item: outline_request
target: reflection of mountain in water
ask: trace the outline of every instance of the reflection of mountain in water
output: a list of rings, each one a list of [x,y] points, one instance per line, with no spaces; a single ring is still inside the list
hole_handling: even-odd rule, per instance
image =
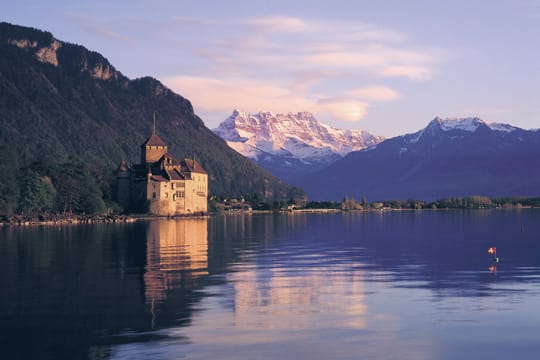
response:
[[[505,293],[499,286],[506,284],[513,286],[532,281],[538,270],[538,256],[540,244],[535,237],[540,231],[537,210],[517,211],[422,211],[347,213],[332,215],[319,215],[293,214],[288,216],[255,218],[235,225],[243,231],[235,237],[245,240],[237,246],[241,267],[230,273],[230,282],[234,296],[233,305],[237,316],[250,313],[250,306],[265,304],[269,318],[265,321],[272,322],[272,312],[291,303],[304,303],[309,308],[309,302],[318,301],[321,295],[321,289],[338,286],[342,282],[348,282],[349,286],[373,283],[390,283],[393,287],[427,289],[437,296],[445,297],[464,296],[500,296]],[[488,246],[498,245],[502,262],[495,265],[487,252]],[[250,243],[248,239],[261,239]]]
[[[320,309],[325,308],[324,316],[327,320],[348,328],[363,329],[367,326],[366,321],[367,307],[364,301],[364,276],[361,270],[343,272],[337,268],[317,267],[317,258],[306,259],[310,264],[297,273],[290,274],[284,269],[280,269],[278,263],[275,268],[265,269],[257,269],[232,273],[229,280],[232,284],[234,291],[234,321],[235,327],[241,328],[245,331],[259,331],[263,329],[280,329],[284,331],[297,330],[312,330],[326,327],[326,321],[321,321]]]

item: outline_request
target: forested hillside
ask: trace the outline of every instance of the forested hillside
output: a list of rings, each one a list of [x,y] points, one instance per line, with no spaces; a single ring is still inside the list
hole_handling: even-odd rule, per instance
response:
[[[18,211],[69,210],[83,212],[100,212],[113,197],[114,169],[122,159],[135,163],[139,162],[140,146],[151,133],[153,113],[156,112],[158,133],[169,145],[169,151],[180,158],[195,156],[208,172],[210,195],[227,197],[250,196],[264,197],[269,200],[286,198],[302,192],[288,186],[228,147],[225,142],[211,132],[194,112],[191,102],[167,88],[155,79],[147,77],[131,80],[115,69],[104,57],[81,46],[58,41],[50,33],[0,22],[0,168],[0,213]]]

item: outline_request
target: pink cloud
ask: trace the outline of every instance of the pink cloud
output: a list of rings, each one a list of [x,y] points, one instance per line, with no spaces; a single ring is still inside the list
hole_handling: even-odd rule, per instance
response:
[[[368,103],[345,97],[341,98],[331,98],[311,97],[307,95],[290,91],[288,88],[269,83],[260,83],[256,81],[241,79],[233,79],[222,80],[200,77],[181,76],[164,79],[164,83],[175,91],[182,94],[192,101],[196,109],[206,112],[221,112],[228,113],[236,108],[249,112],[257,112],[265,110],[283,113],[301,111],[309,111],[315,114],[326,114],[342,121],[361,121],[367,113]]]
[[[390,101],[397,100],[400,96],[398,92],[391,88],[386,86],[372,86],[368,87],[355,88],[350,90],[346,93],[350,97],[362,99],[368,101]]]

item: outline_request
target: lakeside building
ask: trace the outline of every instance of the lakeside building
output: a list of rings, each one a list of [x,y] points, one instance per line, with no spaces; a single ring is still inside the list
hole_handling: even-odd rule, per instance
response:
[[[141,155],[140,164],[134,164],[129,167],[123,159],[116,172],[117,187],[117,201],[126,209],[132,212],[141,212],[169,216],[207,212],[208,180],[208,175],[204,168],[194,159],[185,159],[181,161],[168,152],[168,145],[156,134],[155,125],[153,133],[141,146]]]

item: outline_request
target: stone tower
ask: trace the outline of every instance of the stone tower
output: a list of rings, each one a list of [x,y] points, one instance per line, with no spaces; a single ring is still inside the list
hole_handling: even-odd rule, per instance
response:
[[[156,130],[155,113],[154,115],[154,121],[153,132],[151,136],[141,145],[141,164],[151,164],[157,162],[162,156],[168,152],[167,144],[156,134]]]

